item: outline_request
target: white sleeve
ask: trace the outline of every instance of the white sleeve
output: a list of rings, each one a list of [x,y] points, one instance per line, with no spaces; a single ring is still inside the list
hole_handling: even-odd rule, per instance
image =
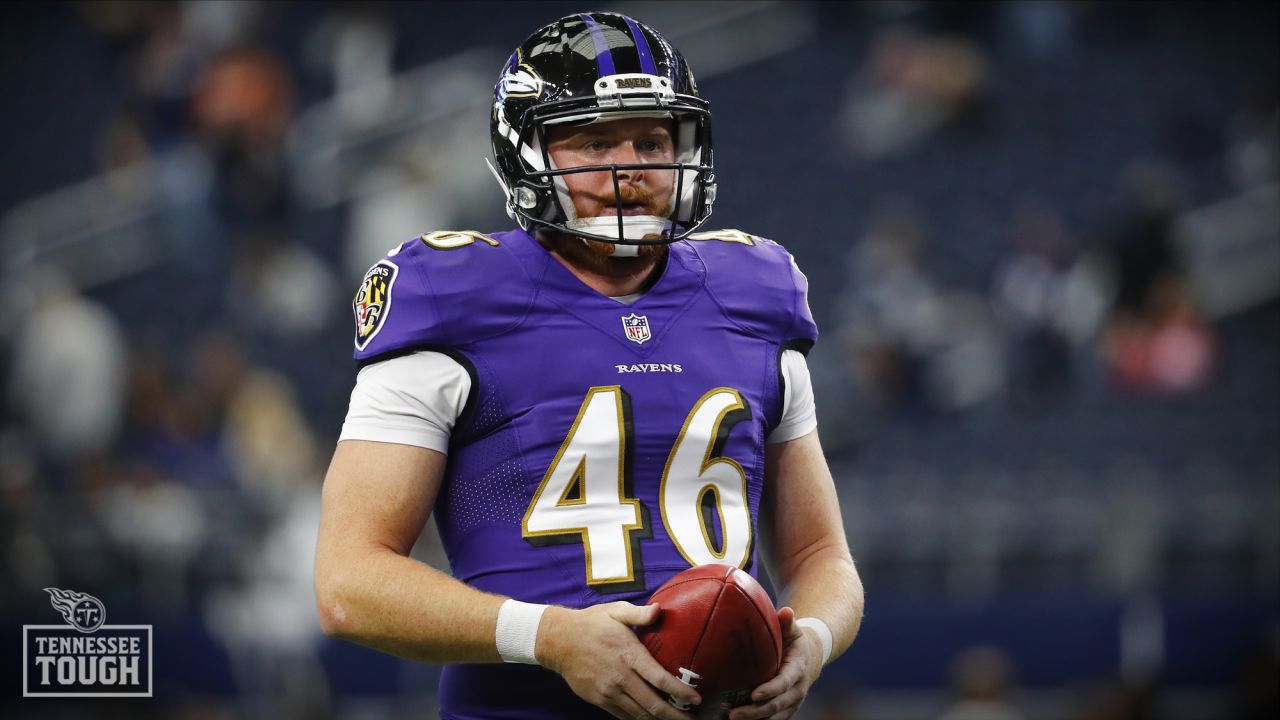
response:
[[[423,351],[371,364],[360,370],[339,440],[365,440],[412,445],[447,453],[450,435],[471,391],[471,377],[463,366],[448,356],[438,352]]]
[[[789,441],[803,436],[813,431],[817,426],[815,404],[810,375],[804,355],[797,350],[784,350],[780,360],[781,379],[784,384],[784,401],[782,419],[765,440],[767,444],[771,444]]]

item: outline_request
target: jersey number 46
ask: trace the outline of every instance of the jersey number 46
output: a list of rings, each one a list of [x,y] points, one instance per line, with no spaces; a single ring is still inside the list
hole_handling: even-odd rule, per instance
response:
[[[619,385],[590,388],[568,433],[534,495],[522,522],[523,537],[533,543],[580,541],[584,547],[587,583],[603,592],[630,589],[637,580],[638,538],[647,536],[647,513],[632,491],[628,453],[632,442],[630,399]],[[745,472],[737,461],[720,455],[731,426],[750,416],[739,392],[722,386],[704,393],[688,414],[664,467],[659,492],[660,516],[672,543],[690,565],[725,563],[743,567],[750,557],[753,538]],[[718,541],[712,511],[718,519]]]

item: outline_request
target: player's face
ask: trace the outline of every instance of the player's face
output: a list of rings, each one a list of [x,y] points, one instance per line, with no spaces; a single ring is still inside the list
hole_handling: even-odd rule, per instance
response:
[[[552,126],[547,133],[548,150],[557,168],[563,169],[595,165],[673,163],[675,156],[672,120],[657,118],[628,118],[608,122],[576,126]],[[616,215],[620,204],[623,215],[647,215],[667,217],[671,210],[671,198],[675,181],[675,170],[619,169],[618,174],[618,190],[616,194],[611,172],[572,173],[563,177],[580,218]]]

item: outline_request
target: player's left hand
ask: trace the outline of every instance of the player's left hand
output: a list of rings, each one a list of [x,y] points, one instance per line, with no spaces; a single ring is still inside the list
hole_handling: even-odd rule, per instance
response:
[[[783,658],[778,674],[753,690],[751,697],[753,703],[733,709],[729,716],[729,720],[788,720],[798,711],[810,688],[821,672],[822,650],[818,642],[795,624],[795,614],[791,607],[784,607],[779,612],[779,619],[784,648]]]

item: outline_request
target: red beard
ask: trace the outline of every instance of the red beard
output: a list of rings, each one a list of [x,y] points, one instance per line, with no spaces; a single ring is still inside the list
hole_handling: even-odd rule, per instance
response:
[[[666,244],[641,245],[637,249],[637,256],[614,257],[615,243],[587,239],[565,233],[549,233],[545,234],[544,245],[568,261],[602,275],[614,277],[627,277],[666,254]],[[660,199],[647,189],[630,184],[619,186],[620,195],[616,197],[612,194],[597,200],[601,205],[618,207],[618,203],[632,205],[641,204],[646,207],[646,214],[664,218],[670,214],[671,202],[665,197]],[[605,207],[598,217],[616,217],[616,210]],[[644,236],[643,240],[659,240],[660,236],[652,233]]]

